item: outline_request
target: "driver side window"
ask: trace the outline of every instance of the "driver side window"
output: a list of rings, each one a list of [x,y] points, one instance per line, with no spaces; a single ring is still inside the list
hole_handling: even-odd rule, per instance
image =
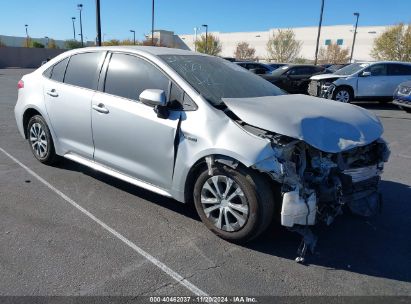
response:
[[[104,88],[104,92],[121,97],[138,101],[139,99],[139,95],[146,89],[161,89],[168,95],[169,80],[163,73],[150,63],[140,58],[131,55],[115,53],[113,53],[107,70]]]
[[[375,64],[377,65],[373,65],[364,70],[364,72],[370,72],[371,74],[371,76],[386,76],[387,74],[387,65],[385,64]]]

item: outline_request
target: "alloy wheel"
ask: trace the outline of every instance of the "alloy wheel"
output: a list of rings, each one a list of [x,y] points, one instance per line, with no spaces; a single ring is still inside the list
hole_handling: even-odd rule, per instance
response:
[[[229,232],[238,231],[246,224],[249,212],[249,207],[244,192],[236,182],[229,177],[222,175],[217,175],[209,178],[204,184],[201,191],[201,203],[206,217],[219,229]]]
[[[336,100],[341,102],[348,103],[350,99],[350,95],[348,91],[344,90],[340,90],[339,93],[338,91],[335,97]]]
[[[47,154],[48,143],[46,133],[43,128],[41,124],[36,122],[37,123],[32,124],[31,129],[30,127],[29,137],[30,143],[35,154],[40,158],[44,158]]]

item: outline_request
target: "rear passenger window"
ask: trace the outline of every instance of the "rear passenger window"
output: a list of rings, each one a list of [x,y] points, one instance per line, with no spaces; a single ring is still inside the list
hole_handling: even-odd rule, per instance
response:
[[[410,75],[411,75],[411,65],[397,64],[389,64],[388,69],[388,74],[393,76]]]
[[[68,58],[65,59],[54,65],[53,69],[51,71],[51,79],[59,82],[63,82],[67,64],[68,60]]]
[[[86,53],[78,54],[71,56],[67,69],[66,74],[64,80],[65,83],[70,84],[81,87],[95,90],[97,86],[97,80],[99,69],[99,65],[101,57],[103,53],[97,52],[93,53]]]
[[[150,63],[144,60],[134,56],[125,54],[118,54],[114,53],[111,58],[106,75],[104,92],[126,98],[135,100],[139,100],[139,95],[146,89],[161,89],[168,95],[169,80],[163,73]],[[176,91],[176,98],[178,94]]]

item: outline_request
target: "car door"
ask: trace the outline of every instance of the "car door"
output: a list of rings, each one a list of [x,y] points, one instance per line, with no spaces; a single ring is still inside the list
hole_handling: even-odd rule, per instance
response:
[[[161,89],[168,93],[170,81],[166,75],[150,62],[142,58],[122,53],[114,53],[106,60],[105,69],[105,84],[93,98],[92,103],[92,124],[94,144],[95,145],[94,158],[96,162],[106,165],[129,176],[139,179],[167,190],[171,184],[174,162],[174,144],[177,127],[180,117],[181,111],[171,111],[167,119],[158,118],[153,108],[139,101],[139,95],[146,89]]]
[[[358,81],[358,92],[357,97],[374,97],[389,96],[387,94],[390,89],[389,78],[387,72],[387,64],[381,63],[372,65],[365,69],[359,74]],[[363,74],[368,72],[370,75]],[[391,96],[393,92],[392,90]]]
[[[65,59],[54,65],[50,72],[50,79],[46,80],[44,87],[45,102],[50,121],[60,147],[64,153],[73,152],[82,156],[92,159],[94,150],[91,127],[91,100],[96,91],[100,67],[105,54],[104,52],[89,52],[77,54]]]
[[[295,67],[291,69],[290,69],[288,73],[287,72],[288,84],[288,90],[286,90],[290,93],[302,93],[306,94],[307,92],[308,83],[307,80],[309,77],[310,72],[308,67]]]
[[[398,86],[400,84],[407,81],[411,80],[411,65],[409,64],[395,63],[392,63],[388,64],[389,87],[387,89],[387,96],[393,96],[395,90]]]

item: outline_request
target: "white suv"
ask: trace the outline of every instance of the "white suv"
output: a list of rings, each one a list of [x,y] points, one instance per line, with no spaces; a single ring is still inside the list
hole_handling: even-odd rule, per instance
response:
[[[355,100],[392,100],[393,93],[399,84],[411,79],[411,63],[399,62],[378,62],[374,63],[355,63],[347,66],[339,70],[332,74],[324,74],[312,76],[308,91],[309,95],[332,99],[346,103]]]

